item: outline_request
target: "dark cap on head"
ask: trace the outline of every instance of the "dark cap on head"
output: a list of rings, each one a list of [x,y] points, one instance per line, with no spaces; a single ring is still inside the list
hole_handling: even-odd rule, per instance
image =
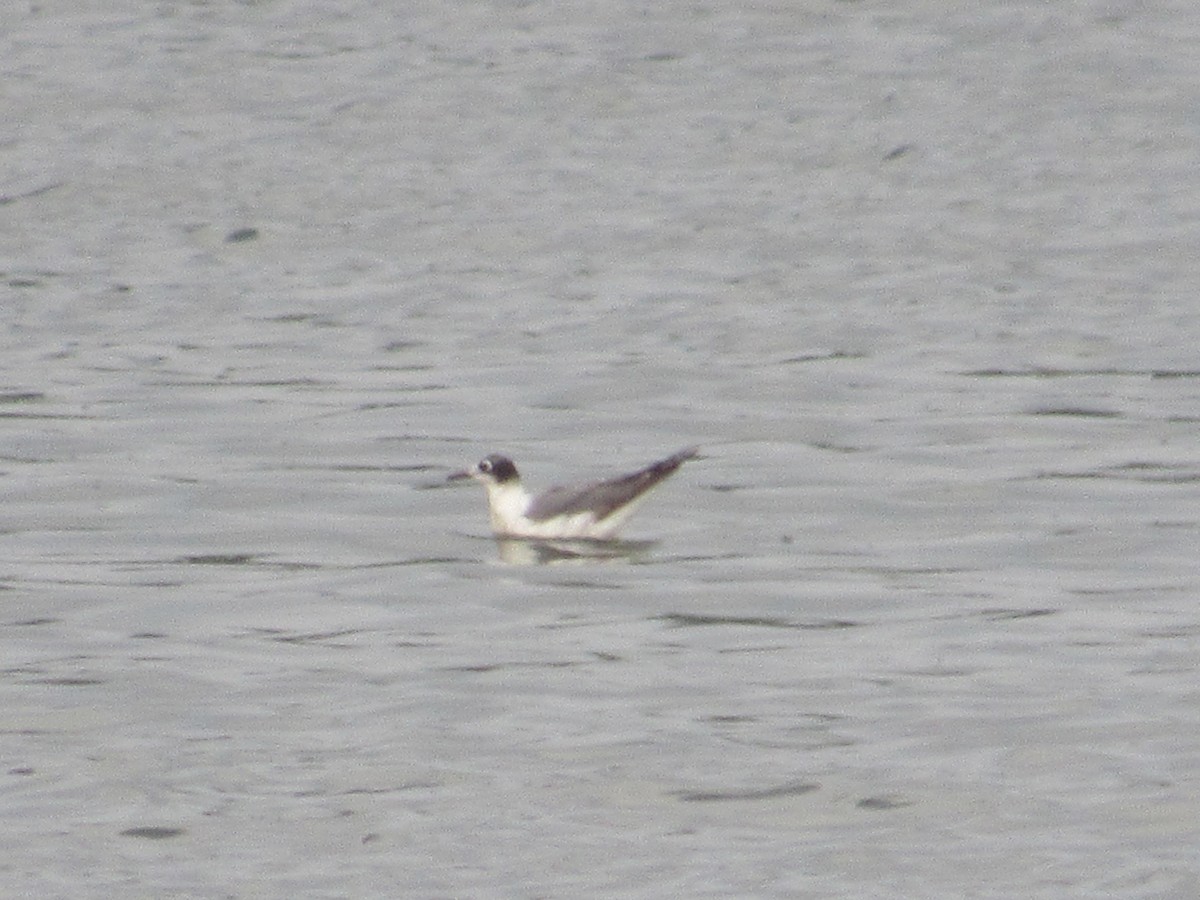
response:
[[[508,457],[498,454],[490,454],[478,463],[477,467],[480,472],[491,476],[498,483],[502,483],[517,480],[519,476],[514,463]]]

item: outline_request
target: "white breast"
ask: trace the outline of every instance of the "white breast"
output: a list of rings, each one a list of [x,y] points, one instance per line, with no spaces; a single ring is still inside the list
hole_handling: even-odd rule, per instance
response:
[[[611,539],[631,511],[633,504],[609,517],[601,523],[597,523],[594,513],[588,512],[573,513],[539,521],[532,520],[526,515],[531,499],[527,492],[518,484],[486,484],[491,526],[496,535],[542,539]]]

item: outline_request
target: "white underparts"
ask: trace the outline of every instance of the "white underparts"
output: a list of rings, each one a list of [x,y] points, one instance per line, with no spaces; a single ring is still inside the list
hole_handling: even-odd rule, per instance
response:
[[[498,536],[544,539],[581,539],[608,540],[613,538],[643,497],[638,497],[599,521],[593,512],[587,511],[562,515],[543,520],[532,520],[526,514],[532,499],[519,482],[510,481],[505,483],[485,482],[492,530]]]

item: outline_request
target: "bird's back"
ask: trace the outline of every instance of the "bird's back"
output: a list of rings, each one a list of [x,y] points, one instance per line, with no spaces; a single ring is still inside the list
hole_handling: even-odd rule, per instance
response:
[[[625,476],[574,487],[554,487],[534,498],[525,515],[533,521],[544,521],[561,516],[569,516],[591,513],[597,521],[602,521],[633,502],[678,470],[683,463],[697,455],[698,447],[691,447]]]

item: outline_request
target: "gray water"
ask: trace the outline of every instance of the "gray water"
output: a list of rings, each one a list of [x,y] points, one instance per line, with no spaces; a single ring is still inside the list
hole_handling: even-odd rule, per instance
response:
[[[387,897],[1192,898],[1200,895],[1200,270],[1200,14],[1192,3],[458,3],[452,4],[110,3],[16,3],[0,23],[0,321],[0,894],[13,897]],[[441,487],[446,474],[498,449],[515,456],[532,485],[615,474],[695,442],[704,450],[645,504],[626,532],[635,549],[612,559],[518,565],[489,539],[482,491]]]

